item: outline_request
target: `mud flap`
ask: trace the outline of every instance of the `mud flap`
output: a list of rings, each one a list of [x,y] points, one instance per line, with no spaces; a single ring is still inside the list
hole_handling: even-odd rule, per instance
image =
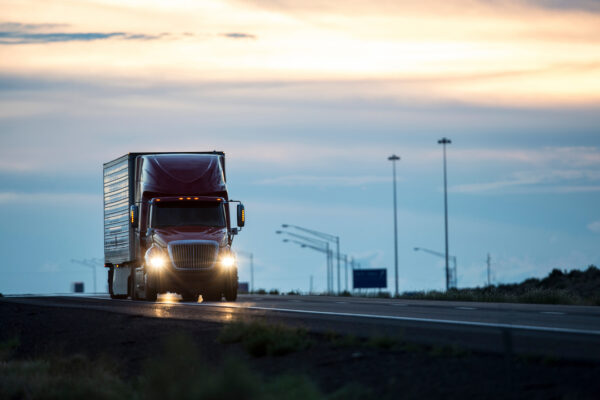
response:
[[[128,281],[131,272],[130,267],[121,267],[114,269],[113,278],[113,282],[112,286],[114,295],[128,295]]]

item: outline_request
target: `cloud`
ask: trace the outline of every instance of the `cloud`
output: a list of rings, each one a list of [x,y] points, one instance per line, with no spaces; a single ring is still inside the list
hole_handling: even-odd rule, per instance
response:
[[[502,190],[510,190],[511,192],[528,193],[570,193],[593,192],[600,191],[600,185],[592,183],[600,181],[600,171],[596,170],[541,170],[537,171],[518,171],[512,174],[510,178],[506,179],[480,183],[461,184],[450,187],[449,190],[456,193],[477,193],[496,192]]]
[[[595,233],[600,233],[600,220],[598,221],[594,221],[587,225],[587,228],[591,231]]]
[[[16,203],[23,204],[37,204],[60,203],[71,204],[76,203],[97,204],[101,204],[103,196],[99,195],[80,193],[51,193],[47,192],[37,193],[32,193],[14,192],[10,191],[8,192],[0,192],[0,204],[12,204]]]
[[[0,24],[0,45],[34,44],[45,43],[93,41],[110,39],[114,38],[124,40],[152,40],[159,39],[167,34],[151,35],[137,33],[115,32],[48,32],[43,30],[69,27],[65,24],[26,24],[10,22]]]
[[[258,38],[255,35],[246,33],[238,32],[231,32],[229,33],[224,33],[219,36],[222,36],[227,38],[236,39],[254,39]]]
[[[264,179],[255,183],[262,185],[304,186],[361,186],[367,184],[379,183],[386,182],[386,183],[391,182],[391,178],[386,176],[322,176],[300,175],[293,175]]]

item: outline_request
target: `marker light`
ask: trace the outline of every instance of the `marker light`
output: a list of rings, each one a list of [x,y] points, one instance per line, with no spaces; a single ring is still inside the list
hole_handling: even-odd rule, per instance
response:
[[[226,255],[221,258],[221,265],[226,268],[231,268],[235,263],[235,259],[234,257],[230,255]]]
[[[183,200],[184,198],[183,197],[179,197],[179,200]]]
[[[191,200],[191,197],[187,197],[187,200]]]

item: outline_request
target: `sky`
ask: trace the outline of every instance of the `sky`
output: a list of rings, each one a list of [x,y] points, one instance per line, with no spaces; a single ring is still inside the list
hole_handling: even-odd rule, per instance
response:
[[[256,288],[308,291],[312,275],[316,292],[326,289],[325,254],[284,242],[275,232],[284,222],[340,236],[342,252],[352,256],[364,268],[388,268],[388,290],[394,287],[394,248],[391,153],[402,157],[397,164],[399,291],[438,290],[445,288],[444,259],[414,250],[414,246],[444,252],[443,165],[440,137],[452,139],[447,149],[450,255],[457,256],[459,288],[485,285],[486,257],[491,254],[492,283],[518,282],[529,277],[542,277],[555,268],[570,270],[600,263],[600,5],[595,1],[524,0],[388,1],[312,1],[262,0],[198,1],[98,0],[0,1],[0,249],[2,253],[0,293],[68,293],[72,282],[83,281],[89,291],[93,286],[93,270],[71,260],[102,259],[102,164],[131,151],[226,151],[229,194],[245,203],[248,221],[233,248],[254,254]],[[249,264],[240,252],[240,281],[250,281]],[[98,290],[106,290],[106,269],[96,268]]]

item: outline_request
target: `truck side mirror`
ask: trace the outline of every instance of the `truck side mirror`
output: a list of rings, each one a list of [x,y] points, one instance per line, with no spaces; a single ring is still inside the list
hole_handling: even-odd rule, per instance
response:
[[[245,224],[245,209],[243,204],[238,204],[237,207],[237,224],[239,227],[243,227]]]
[[[130,223],[133,228],[137,228],[138,226],[138,218],[139,220],[138,213],[138,206],[136,205],[131,205],[129,215],[130,213]]]

